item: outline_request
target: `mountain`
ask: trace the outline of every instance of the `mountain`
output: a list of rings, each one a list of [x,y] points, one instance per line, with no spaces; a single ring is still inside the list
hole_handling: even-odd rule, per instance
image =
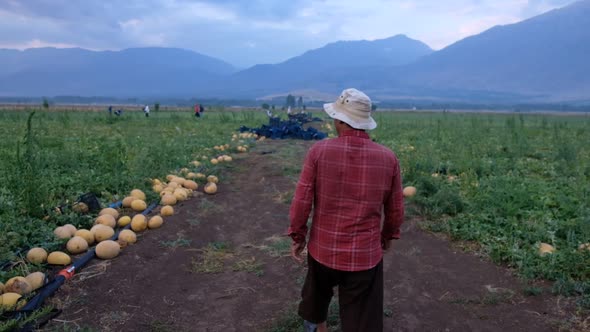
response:
[[[321,48],[308,51],[303,54],[278,64],[271,64],[257,65],[235,74],[226,81],[224,88],[231,86],[233,92],[245,96],[254,96],[292,89],[308,89],[329,88],[322,83],[322,78],[332,72],[346,73],[354,68],[360,68],[378,66],[397,66],[411,63],[422,57],[434,52],[428,45],[403,35],[398,35],[385,39],[370,41],[341,41],[329,44]],[[216,94],[224,94],[223,90],[217,88]]]
[[[57,95],[74,95],[91,96],[98,95],[121,96],[145,96],[154,95],[177,96],[193,96],[198,89],[218,80],[234,72],[234,67],[220,60],[187,50],[171,48],[135,48],[118,51],[104,51],[98,52],[75,48],[67,49],[45,48],[22,50],[0,50],[0,63],[4,63],[0,70],[0,95],[8,96]]]
[[[407,66],[399,67],[381,68],[383,75],[372,72],[378,79],[371,82],[370,90],[397,93],[403,92],[421,95],[448,96],[475,96],[488,95],[497,99],[508,98],[549,101],[589,99],[590,91],[590,0],[585,0],[515,24],[494,27],[478,35],[469,37],[421,59]],[[356,82],[366,82],[367,74],[355,76]]]

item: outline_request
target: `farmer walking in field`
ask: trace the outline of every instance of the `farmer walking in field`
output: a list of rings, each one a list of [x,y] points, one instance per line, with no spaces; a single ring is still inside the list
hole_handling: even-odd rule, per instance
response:
[[[146,105],[144,109],[145,116],[148,117],[149,117],[150,110],[148,105]]]
[[[401,174],[398,159],[391,150],[372,141],[365,131],[374,129],[377,125],[371,116],[371,100],[367,95],[355,89],[345,89],[335,103],[324,104],[324,109],[334,122],[338,138],[321,141],[313,145],[307,154],[290,210],[290,226],[288,232],[292,239],[291,256],[303,264],[302,252],[306,246],[307,221],[313,206],[313,217],[308,245],[308,271],[302,291],[302,299],[299,305],[299,314],[304,320],[306,331],[328,331],[326,322],[329,304],[333,295],[333,287],[338,286],[338,297],[342,331],[361,331],[366,332],[383,331],[383,252],[390,248],[392,239],[399,239],[404,215]]]

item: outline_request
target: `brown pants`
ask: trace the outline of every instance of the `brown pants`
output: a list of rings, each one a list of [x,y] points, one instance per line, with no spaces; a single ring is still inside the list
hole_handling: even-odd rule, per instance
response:
[[[352,272],[335,270],[323,265],[308,255],[308,271],[302,291],[302,300],[299,305],[299,314],[303,319],[316,324],[326,321],[330,302],[334,294],[333,287],[338,286],[339,311],[342,331],[346,332],[361,331],[366,332],[383,331],[383,261],[373,268],[365,271]]]

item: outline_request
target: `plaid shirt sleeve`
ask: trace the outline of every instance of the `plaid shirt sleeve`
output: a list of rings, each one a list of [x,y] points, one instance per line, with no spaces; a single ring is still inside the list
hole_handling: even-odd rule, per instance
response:
[[[295,242],[300,243],[305,241],[308,232],[307,221],[311,212],[315,193],[316,163],[315,150],[312,146],[305,159],[303,169],[301,173],[290,209],[290,226],[288,230],[288,234]]]
[[[391,193],[384,203],[384,213],[385,215],[382,232],[382,239],[387,240],[400,238],[400,228],[404,218],[403,192],[401,174],[399,163],[396,157],[394,171],[394,177],[392,183]]]

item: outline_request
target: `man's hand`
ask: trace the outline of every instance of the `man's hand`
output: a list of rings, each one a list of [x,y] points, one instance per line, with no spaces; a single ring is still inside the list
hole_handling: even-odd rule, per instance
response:
[[[301,254],[304,249],[306,245],[305,241],[301,242],[292,242],[291,247],[291,254],[292,258],[296,260],[298,263],[303,264],[304,260],[304,259],[301,255]]]
[[[392,240],[390,239],[382,239],[381,242],[382,247],[383,251],[387,251],[391,246],[392,244]]]

